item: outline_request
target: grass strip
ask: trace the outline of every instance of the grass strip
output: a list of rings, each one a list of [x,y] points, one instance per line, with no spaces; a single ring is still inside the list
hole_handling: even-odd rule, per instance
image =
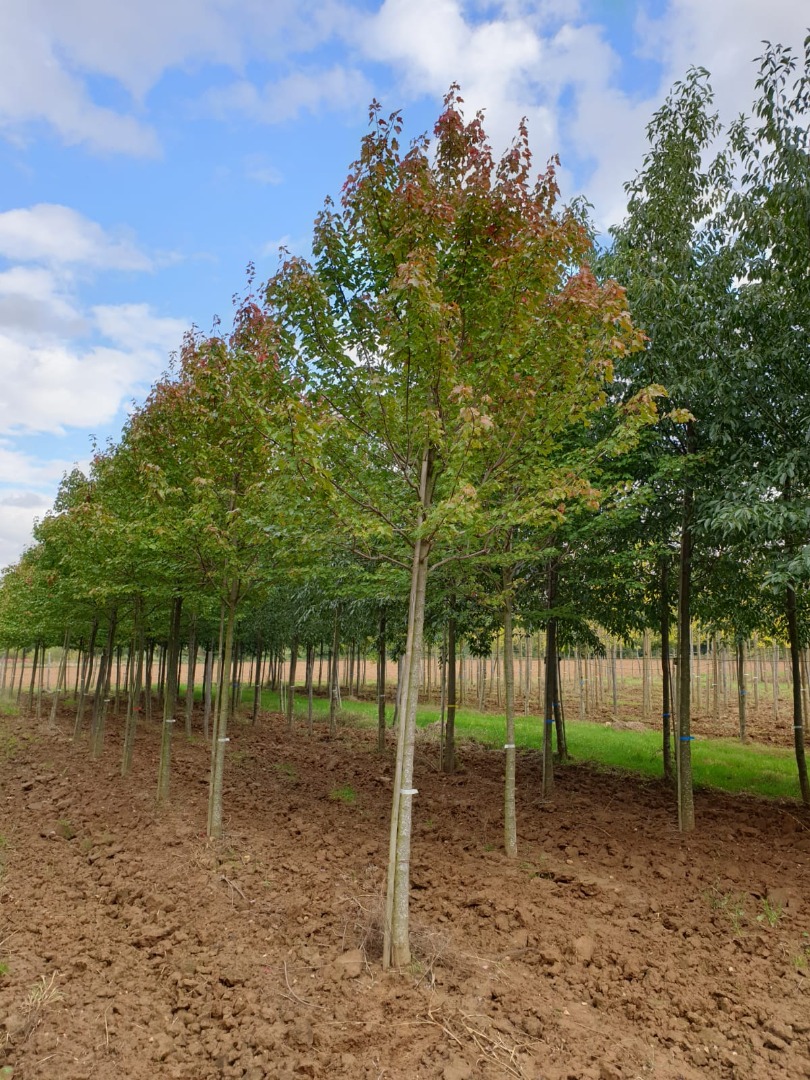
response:
[[[694,784],[734,793],[747,793],[777,799],[799,799],[800,794],[793,750],[750,743],[742,744],[735,739],[695,739],[692,746]],[[653,777],[662,775],[661,735],[654,730],[638,731],[616,728],[604,724],[568,720],[566,726],[570,756],[577,761],[585,761],[604,767],[622,769]],[[498,750],[503,745],[505,722],[501,715],[464,708],[456,712],[456,731],[458,740],[472,739]],[[520,749],[541,749],[542,720],[535,716],[517,716],[516,721],[516,743]],[[340,714],[341,721],[366,726],[377,726],[377,703],[351,700],[345,702]],[[422,727],[439,722],[439,706],[424,704],[417,711],[417,725]],[[329,703],[327,698],[314,698],[313,707],[316,720],[328,715]],[[279,694],[263,691],[262,704],[265,709],[278,709]],[[306,702],[299,690],[294,713],[298,719],[306,716]],[[387,711],[390,723],[393,711],[390,706]]]

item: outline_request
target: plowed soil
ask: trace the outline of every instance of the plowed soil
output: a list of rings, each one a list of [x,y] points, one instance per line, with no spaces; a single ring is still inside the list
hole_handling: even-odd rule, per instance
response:
[[[739,1078],[743,1080],[810,1077],[810,824],[796,808],[702,792],[697,797],[698,831],[684,839],[675,830],[671,791],[659,784],[571,765],[560,772],[553,800],[539,799],[539,761],[528,753],[518,759],[520,858],[511,862],[501,852],[502,754],[465,745],[460,775],[448,779],[435,772],[431,745],[419,748],[413,853],[412,929],[416,961],[409,972],[383,972],[380,965],[380,899],[386,865],[391,759],[375,754],[372,733],[346,728],[332,741],[320,730],[285,735],[280,718],[268,716],[255,728],[236,723],[231,730],[226,795],[227,837],[216,844],[205,839],[208,748],[176,733],[170,806],[155,809],[158,730],[142,726],[132,776],[118,776],[120,733],[113,723],[100,761],[67,737],[70,719],[58,730],[7,720],[0,763],[3,840],[0,921],[0,1076],[23,1080],[196,1080],[317,1077],[332,1080],[494,1080],[498,1078]]]

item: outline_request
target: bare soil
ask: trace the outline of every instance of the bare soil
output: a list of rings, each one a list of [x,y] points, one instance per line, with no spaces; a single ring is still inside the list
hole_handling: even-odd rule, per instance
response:
[[[374,733],[344,728],[337,738],[284,733],[281,719],[267,715],[255,729],[238,723],[231,730],[226,796],[227,838],[216,844],[205,841],[208,748],[176,733],[170,807],[155,810],[158,728],[141,725],[133,776],[118,776],[120,733],[113,723],[99,762],[68,738],[69,717],[57,731],[9,720],[0,769],[3,844],[0,908],[0,1060],[15,1080],[205,1080],[212,1078],[370,1080],[437,1080],[680,1078],[768,1079],[810,1076],[810,827],[795,808],[714,793],[697,794],[698,832],[684,839],[675,831],[671,792],[661,784],[572,765],[559,773],[554,799],[540,801],[538,758],[526,752],[518,760],[520,858],[511,862],[501,853],[502,755],[472,745],[462,747],[462,773],[449,779],[436,773],[424,749],[419,751],[412,871],[413,969],[383,973],[379,962],[380,899],[386,865],[391,759],[374,753]]]

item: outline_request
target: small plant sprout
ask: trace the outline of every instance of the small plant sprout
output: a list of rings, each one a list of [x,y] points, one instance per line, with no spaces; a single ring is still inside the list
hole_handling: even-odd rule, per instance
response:
[[[779,903],[773,904],[767,897],[762,899],[762,912],[756,916],[758,922],[767,924],[772,927],[776,926],[783,914],[783,908]]]
[[[329,797],[334,801],[340,802],[346,805],[351,805],[355,803],[357,799],[357,793],[351,785],[346,784],[332,791]]]

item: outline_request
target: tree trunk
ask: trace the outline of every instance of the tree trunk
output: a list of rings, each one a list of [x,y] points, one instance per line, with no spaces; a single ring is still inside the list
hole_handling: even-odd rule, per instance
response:
[[[651,683],[651,637],[649,629],[645,628],[643,632],[642,645],[642,720],[646,722],[650,720],[652,706]]]
[[[567,743],[567,736],[565,724],[562,689],[561,661],[555,634],[556,663],[557,671],[555,688],[556,692],[555,699],[553,703],[555,726],[557,738],[558,758],[562,763],[568,760]]]
[[[165,687],[163,697],[163,718],[157,792],[157,802],[165,802],[169,796],[171,760],[171,743],[177,697],[177,669],[178,653],[181,646],[180,639],[180,623],[183,599],[180,595],[173,597],[170,621],[169,638],[164,654]]]
[[[98,674],[91,725],[91,753],[95,759],[102,753],[105,731],[105,720],[108,704],[109,681],[113,662],[115,633],[117,628],[117,611],[114,607],[109,618],[107,640],[99,665]]]
[[[330,689],[329,716],[329,734],[333,737],[336,733],[336,718],[338,709],[339,693],[339,612],[337,608],[334,614],[329,685]]]
[[[678,816],[679,828],[683,833],[694,830],[694,799],[691,760],[691,589],[693,540],[692,534],[693,496],[691,488],[687,487],[684,493],[680,551],[679,585],[678,636]]]
[[[262,669],[263,665],[263,652],[261,635],[259,635],[257,643],[257,649],[255,661],[253,702],[251,718],[252,726],[257,723],[258,716],[261,699]]]
[[[34,699],[36,684],[36,678],[40,654],[43,648],[38,642],[35,646],[31,674],[29,690],[27,696],[27,715],[31,716],[33,712]]]
[[[736,649],[737,677],[739,723],[739,734],[741,743],[746,741],[746,697],[745,674],[746,659],[745,642],[743,638],[738,638]]]
[[[230,671],[233,653],[235,620],[239,593],[239,581],[234,579],[227,600],[223,603],[224,639],[220,664],[221,678],[217,701],[217,713],[214,726],[211,755],[211,772],[209,790],[208,826],[207,833],[210,838],[220,838],[222,834],[223,820],[223,806],[222,801],[224,772],[225,748],[228,741],[227,728],[230,695],[222,684]]]
[[[154,661],[155,642],[151,639],[147,644],[146,660],[145,687],[145,716],[148,722],[152,720],[153,712],[153,685],[152,681]]]
[[[121,771],[122,776],[129,773],[132,763],[137,723],[137,714],[139,710],[142,686],[145,648],[143,614],[143,601],[139,598],[135,600],[133,633],[130,648],[135,660],[129,667],[129,683]]]
[[[669,564],[665,558],[661,564],[661,600],[660,617],[662,684],[662,705],[663,769],[665,779],[672,779],[671,724],[672,705],[671,698],[670,641]]]
[[[385,679],[386,657],[386,617],[384,608],[381,608],[379,617],[377,651],[377,699],[378,729],[377,748],[379,753],[383,753],[385,749],[386,735],[386,684]]]
[[[393,788],[384,930],[383,967],[402,967],[410,964],[409,925],[410,856],[413,798],[413,767],[418,691],[422,654],[429,551],[429,545],[419,538],[414,544],[406,646],[406,661],[403,666],[403,684],[401,696],[401,714],[397,742],[397,752]],[[432,451],[426,450],[423,455],[420,489],[421,520],[432,503]]]
[[[198,652],[197,631],[197,619],[196,615],[192,617],[189,631],[188,660],[185,703],[185,732],[187,739],[192,737],[192,724],[194,705],[196,678],[196,672]]]
[[[213,674],[214,654],[213,643],[209,642],[206,646],[203,679],[203,731],[204,739],[207,741],[209,737],[209,730],[212,708]]]
[[[457,650],[455,617],[451,615],[448,621],[447,651],[448,663],[447,697],[445,735],[442,766],[444,773],[450,775],[454,773],[456,760],[455,747],[455,721],[457,709],[456,676],[456,654]]]
[[[552,737],[555,718],[555,704],[557,693],[556,683],[557,679],[556,619],[552,617],[547,621],[546,634],[546,672],[542,756],[542,797],[549,797],[554,789],[553,741]],[[548,565],[548,609],[553,610],[556,600],[557,573],[553,564]]]
[[[512,567],[506,567],[503,571],[504,600],[503,605],[504,658],[503,662],[505,699],[505,735],[504,834],[504,844],[506,855],[512,858],[517,857],[516,786],[516,757],[514,701],[514,651],[513,642],[512,581]]]
[[[287,730],[289,734],[293,731],[294,715],[294,706],[295,684],[298,655],[298,637],[294,634],[291,645],[288,687],[288,694],[286,706],[287,714]]]
[[[796,597],[795,589],[789,585],[786,596],[786,611],[789,637],[792,678],[794,746],[802,801],[805,806],[810,805],[810,784],[808,778],[805,749],[800,664],[800,649]]]
[[[306,682],[307,704],[307,730],[310,737],[313,733],[313,688],[314,676],[315,648],[314,643],[307,644],[306,665]]]
[[[80,735],[83,719],[85,704],[92,676],[93,663],[98,626],[98,618],[93,618],[85,663],[73,735],[74,739]]]
[[[56,685],[51,704],[50,721],[51,726],[55,726],[57,715],[60,696],[65,687],[67,679],[67,668],[69,645],[69,630],[65,629],[63,648],[63,652],[58,671]]]

